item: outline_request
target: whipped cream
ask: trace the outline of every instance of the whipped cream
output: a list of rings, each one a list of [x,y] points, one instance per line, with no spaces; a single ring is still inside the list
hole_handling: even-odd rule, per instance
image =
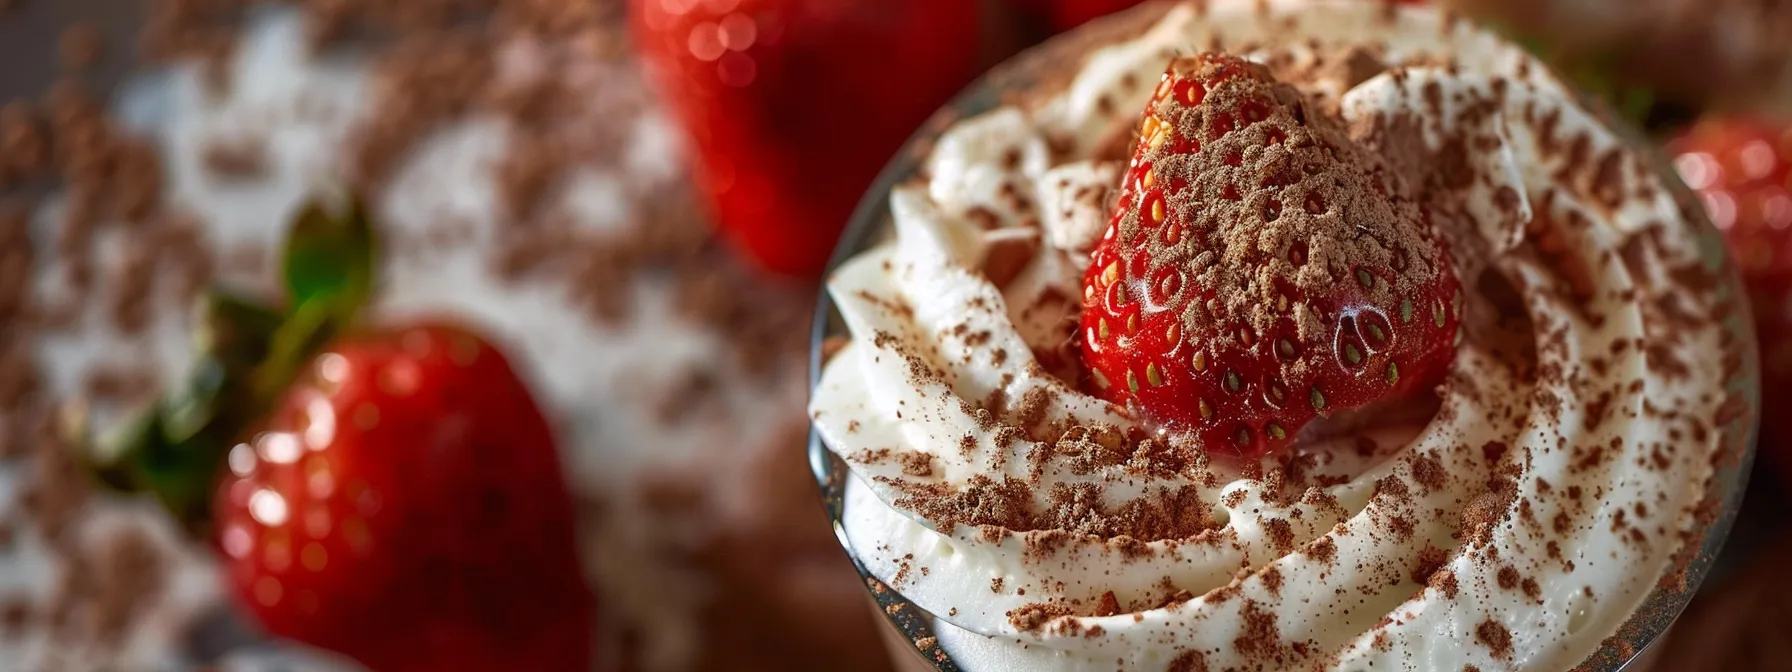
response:
[[[1112,669],[1565,670],[1589,659],[1660,583],[1673,582],[1715,508],[1708,482],[1745,433],[1747,403],[1725,385],[1753,351],[1733,330],[1727,270],[1703,244],[1704,219],[1640,145],[1614,129],[1536,60],[1489,33],[1430,10],[1360,2],[1218,0],[1175,6],[1149,30],[1092,52],[1059,91],[957,123],[938,139],[923,175],[892,192],[893,239],[842,265],[828,286],[853,339],[825,365],[810,412],[826,444],[851,467],[844,520],[846,540],[867,569],[934,616],[939,645],[964,669]],[[1102,232],[1124,157],[1116,155],[1171,57],[1206,48],[1250,55],[1304,91],[1403,176],[1453,247],[1466,301],[1465,337],[1436,407],[1393,410],[1305,436],[1291,451],[1242,468],[1209,461],[1184,438],[1157,433],[1129,412],[1080,391],[1073,337],[1087,252]]]

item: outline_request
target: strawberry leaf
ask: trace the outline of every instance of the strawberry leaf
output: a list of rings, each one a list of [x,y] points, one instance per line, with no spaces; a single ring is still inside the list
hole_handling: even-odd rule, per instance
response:
[[[282,262],[282,271],[291,310],[296,315],[306,306],[315,304],[328,306],[326,312],[345,318],[355,313],[370,294],[374,271],[374,246],[372,228],[359,203],[351,199],[345,204],[335,209],[321,201],[315,200],[305,205],[293,222],[287,237]]]
[[[185,441],[200,433],[229,404],[246,404],[253,400],[239,396],[248,390],[251,373],[268,357],[268,344],[282,323],[282,316],[266,307],[223,291],[212,291],[202,303],[197,342],[201,357],[190,373],[184,393],[164,397],[165,430],[173,441]],[[237,396],[223,404],[217,403],[219,396],[227,392]]]
[[[336,302],[343,297],[338,296],[330,299],[318,300],[297,304],[295,309],[269,338],[267,356],[255,376],[253,391],[256,398],[266,400],[271,403],[298,373],[306,360],[346,326],[353,316],[353,310]]]
[[[117,432],[97,441],[83,441],[94,448],[87,455],[90,468],[104,486],[127,492],[150,492],[179,519],[195,529],[203,524],[215,476],[228,451],[267,406],[270,399],[254,393],[255,374],[267,356],[267,346],[283,322],[278,313],[227,292],[211,291],[201,301],[197,344],[200,355],[181,386],[165,394]]]
[[[211,494],[229,451],[264,416],[313,354],[356,319],[372,292],[375,251],[372,227],[359,204],[351,200],[337,209],[316,200],[303,206],[290,227],[280,269],[289,296],[285,313],[224,291],[213,291],[202,300],[198,322],[197,361],[180,387],[168,391],[116,433],[97,441],[89,438],[83,417],[70,426],[76,445],[88,446],[84,460],[101,484],[124,492],[149,492],[197,534],[207,524]]]
[[[288,385],[307,359],[333,337],[354,322],[371,296],[376,248],[372,227],[359,200],[350,198],[338,205],[314,200],[304,206],[289,230],[281,267],[289,295],[289,311],[283,324],[273,333],[254,387],[256,397],[270,402]]]

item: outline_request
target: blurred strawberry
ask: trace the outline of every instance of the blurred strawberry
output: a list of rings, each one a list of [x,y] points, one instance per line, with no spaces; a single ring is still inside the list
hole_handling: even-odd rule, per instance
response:
[[[1678,173],[1700,196],[1714,225],[1724,234],[1750,295],[1760,345],[1764,409],[1792,402],[1792,183],[1792,128],[1758,119],[1707,117],[1670,143]],[[1762,419],[1761,453],[1776,465],[1792,485],[1792,417],[1767,412]]]
[[[583,671],[590,668],[594,600],[579,566],[571,502],[548,423],[502,354],[478,336],[458,328],[427,324],[368,331],[359,318],[372,293],[376,253],[372,227],[357,207],[338,214],[313,203],[292,224],[281,262],[289,306],[279,311],[215,290],[202,302],[199,361],[186,385],[168,391],[125,430],[100,442],[77,436],[95,473],[107,486],[154,495],[198,536],[215,536],[236,601],[271,633],[351,656],[377,672]]]
[[[842,227],[880,169],[918,126],[977,74],[980,30],[979,3],[958,0],[630,0],[630,13],[636,44],[694,145],[698,178],[724,231],[766,268],[784,274],[813,275],[822,270]]]
[[[233,450],[214,512],[227,575],[239,601],[272,633],[349,655],[379,672],[437,672],[511,669],[581,671],[589,668],[592,607],[575,551],[572,512],[548,424],[502,355],[479,337],[458,328],[420,325],[340,339],[316,357],[312,371],[287,391],[262,432]]]

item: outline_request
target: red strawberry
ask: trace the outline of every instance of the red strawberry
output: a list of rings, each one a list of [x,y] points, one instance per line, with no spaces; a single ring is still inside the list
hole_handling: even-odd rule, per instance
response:
[[[767,268],[784,274],[811,275],[822,270],[842,227],[877,173],[910,134],[979,71],[979,3],[954,0],[630,0],[636,43],[695,146],[699,180],[724,231]]]
[[[1453,361],[1462,299],[1447,250],[1431,230],[1426,210],[1404,195],[1374,156],[1356,147],[1332,121],[1313,111],[1297,90],[1275,81],[1263,67],[1229,55],[1209,53],[1173,61],[1146,111],[1134,159],[1121,187],[1117,209],[1085,276],[1080,346],[1094,392],[1131,408],[1168,430],[1192,432],[1210,452],[1253,458],[1284,446],[1312,419],[1429,389]]]
[[[548,424],[503,356],[477,336],[448,326],[418,326],[338,341],[315,358],[312,369],[285,393],[265,430],[231,451],[214,512],[229,579],[240,601],[273,633],[346,654],[379,671],[588,670],[593,605],[577,560],[571,506]]]
[[[1735,118],[1706,118],[1670,144],[1679,174],[1701,197],[1714,224],[1722,231],[1737,262],[1751,299],[1761,354],[1763,399],[1765,409],[1792,400],[1792,130],[1763,120]],[[1792,480],[1792,419],[1763,415],[1761,444],[1764,454]]]

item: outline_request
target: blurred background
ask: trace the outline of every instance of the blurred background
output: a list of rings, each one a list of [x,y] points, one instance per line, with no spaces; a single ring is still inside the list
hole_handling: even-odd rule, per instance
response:
[[[371,641],[384,621],[440,624],[406,645],[437,650],[432,663],[379,663],[386,669],[483,670],[484,613],[560,633],[589,660],[543,660],[530,669],[683,670],[876,670],[888,667],[860,583],[826,523],[805,459],[808,323],[826,261],[852,208],[893,152],[944,103],[986,69],[1024,48],[1138,1],[1078,0],[0,0],[0,490],[0,670],[355,670],[401,644]],[[1752,292],[1767,382],[1764,439],[1744,514],[1717,573],[1671,640],[1668,669],[1792,670],[1792,583],[1779,568],[1792,550],[1780,520],[1792,462],[1776,413],[1792,388],[1792,132],[1792,7],[1740,0],[1457,0],[1442,3],[1493,25],[1555,64],[1658,143],[1730,239]],[[553,433],[531,463],[440,454],[380,458],[381,428],[426,421],[458,401],[391,390],[504,390],[505,382],[406,358],[405,326],[446,315],[500,352]],[[420,368],[398,382],[321,389],[360,431],[314,436],[322,415],[287,413],[282,387],[337,380],[325,361],[355,372],[384,356]],[[526,560],[556,567],[508,589],[392,579],[435,597],[389,600],[377,576],[430,577],[444,555],[485,567]],[[298,436],[327,461],[297,460],[280,438]],[[272,579],[297,562],[323,578],[296,584]],[[375,344],[349,350],[331,338],[368,330]],[[459,505],[483,493],[503,495],[504,507]],[[521,478],[547,468],[566,488]],[[506,545],[494,539],[561,539],[568,543]],[[349,197],[313,208],[320,192]]]

